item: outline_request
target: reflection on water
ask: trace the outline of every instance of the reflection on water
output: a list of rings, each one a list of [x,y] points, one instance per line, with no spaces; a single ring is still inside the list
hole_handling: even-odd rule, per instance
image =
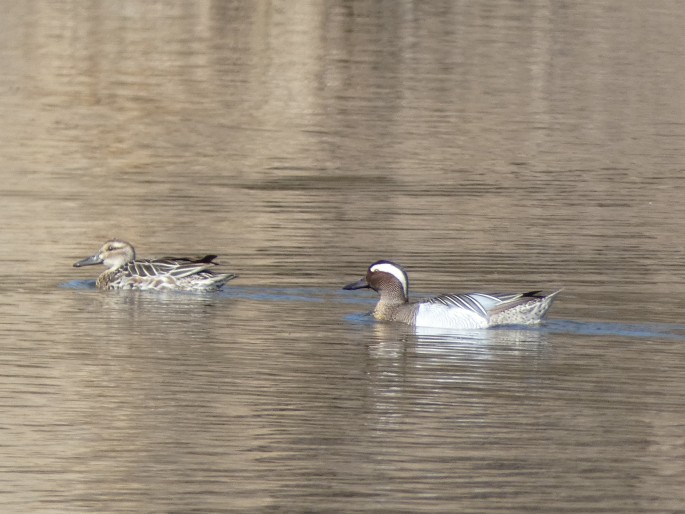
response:
[[[665,512],[682,510],[685,501],[682,393],[685,284],[682,271],[685,209],[682,199],[685,121],[684,10],[679,2],[600,1],[582,5],[536,1],[434,2],[120,2],[4,2],[0,26],[0,214],[4,222],[0,237],[0,418],[3,424],[0,506],[8,512],[218,511],[557,512]],[[383,257],[409,268],[416,292],[505,291],[564,288],[544,327],[445,333],[376,322],[365,316],[376,300],[372,294],[351,297],[338,289],[367,265]],[[215,295],[96,291],[92,280],[70,267],[85,249],[112,236],[135,240],[142,256],[215,253],[239,278]]]

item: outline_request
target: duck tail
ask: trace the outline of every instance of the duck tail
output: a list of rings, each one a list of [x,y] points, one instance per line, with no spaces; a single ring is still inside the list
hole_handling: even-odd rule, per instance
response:
[[[509,302],[505,302],[490,312],[491,325],[532,325],[541,323],[549,310],[555,298],[562,290],[558,290],[546,295],[540,294],[539,291],[525,293]]]

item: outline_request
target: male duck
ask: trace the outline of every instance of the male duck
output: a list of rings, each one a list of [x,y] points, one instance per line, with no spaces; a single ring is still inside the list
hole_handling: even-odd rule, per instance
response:
[[[166,257],[161,259],[136,260],[135,250],[130,243],[115,238],[106,242],[95,255],[82,259],[72,265],[76,267],[103,264],[109,268],[97,278],[96,286],[101,289],[179,290],[210,291],[219,289],[228,281],[237,277],[233,274],[217,273],[211,269],[218,264],[214,260],[217,255],[207,255],[200,259]]]
[[[354,283],[346,285],[343,289],[350,290],[365,288],[370,288],[379,293],[380,298],[373,312],[373,317],[378,320],[398,321],[412,325],[435,328],[466,329],[484,328],[501,325],[528,325],[540,323],[553,302],[554,297],[561,291],[556,291],[548,295],[540,295],[538,290],[524,293],[502,294],[468,293],[443,295],[411,302],[408,300],[409,284],[407,273],[398,265],[390,261],[382,260],[370,265],[365,277]]]

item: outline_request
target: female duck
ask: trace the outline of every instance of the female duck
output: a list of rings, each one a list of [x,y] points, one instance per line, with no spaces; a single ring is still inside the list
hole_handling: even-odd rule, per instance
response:
[[[553,302],[554,297],[561,291],[556,291],[548,295],[542,295],[537,291],[523,293],[503,294],[470,293],[443,295],[411,302],[408,298],[409,292],[409,283],[407,273],[398,265],[388,260],[381,260],[370,266],[365,277],[354,283],[346,285],[343,289],[350,290],[365,288],[370,288],[379,293],[380,298],[373,312],[373,317],[378,320],[397,321],[417,326],[437,328],[463,329],[484,328],[502,325],[528,325],[540,323]]]
[[[237,276],[233,274],[216,273],[212,268],[218,264],[213,261],[216,255],[209,255],[197,260],[168,257],[160,259],[136,260],[135,250],[130,243],[115,238],[106,242],[96,254],[74,263],[74,267],[104,264],[108,269],[97,278],[96,286],[101,289],[119,289],[209,291],[216,290]]]

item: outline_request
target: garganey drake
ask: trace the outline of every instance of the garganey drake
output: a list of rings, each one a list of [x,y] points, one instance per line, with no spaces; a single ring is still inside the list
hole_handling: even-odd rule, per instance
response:
[[[73,264],[74,267],[104,264],[108,269],[97,278],[96,285],[99,289],[182,290],[189,291],[211,291],[219,289],[227,282],[238,276],[234,274],[218,273],[211,269],[218,264],[214,262],[216,255],[208,255],[196,260],[185,258],[167,257],[159,259],[146,259],[136,260],[135,250],[130,243],[115,238],[106,242],[97,253]]]
[[[538,290],[524,293],[502,294],[471,293],[443,295],[409,302],[409,282],[407,273],[398,265],[390,261],[382,260],[376,262],[369,267],[366,276],[357,282],[344,286],[345,291],[369,287],[379,293],[380,298],[372,314],[376,320],[398,321],[416,326],[425,327],[455,329],[467,329],[484,328],[503,325],[531,325],[540,323],[560,290],[544,296]]]

